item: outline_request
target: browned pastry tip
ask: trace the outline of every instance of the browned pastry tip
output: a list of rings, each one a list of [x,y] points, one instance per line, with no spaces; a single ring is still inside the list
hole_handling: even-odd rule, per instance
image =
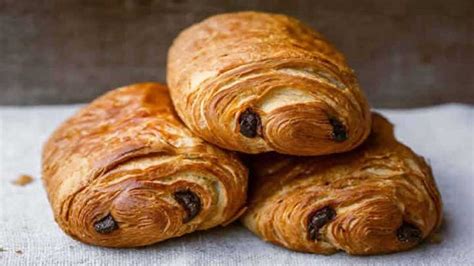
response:
[[[254,12],[240,12],[213,16],[184,30],[174,41],[168,53],[167,78],[172,98],[178,114],[190,129],[204,139],[221,147],[246,153],[258,153],[270,151],[296,155],[318,155],[344,152],[352,149],[362,143],[369,133],[371,116],[368,104],[358,85],[354,72],[348,66],[342,54],[319,34],[295,19],[282,15]]]
[[[65,232],[75,238],[90,244],[113,247],[130,247],[147,245],[195,231],[229,223],[241,213],[246,199],[247,171],[234,154],[220,150],[196,137],[184,126],[174,114],[166,87],[156,83],[141,83],[113,90],[91,103],[61,125],[52,135],[44,146],[43,157],[43,180],[56,221]]]
[[[298,251],[325,254],[330,254],[340,250],[351,254],[364,255],[402,251],[412,248],[437,230],[442,220],[442,201],[430,168],[421,157],[395,139],[392,125],[380,115],[374,113],[372,132],[367,141],[354,150],[343,154],[315,157],[293,157],[272,153],[251,156],[247,160],[251,166],[251,179],[248,211],[241,219],[245,226],[264,240]]]

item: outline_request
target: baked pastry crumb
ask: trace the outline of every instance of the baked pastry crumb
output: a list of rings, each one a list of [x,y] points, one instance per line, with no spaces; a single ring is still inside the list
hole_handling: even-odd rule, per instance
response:
[[[443,238],[441,233],[440,232],[436,232],[434,233],[429,237],[428,238],[428,242],[432,244],[439,244],[443,242]]]
[[[12,184],[19,186],[25,186],[33,182],[34,180],[33,176],[22,174],[17,179],[12,182]]]

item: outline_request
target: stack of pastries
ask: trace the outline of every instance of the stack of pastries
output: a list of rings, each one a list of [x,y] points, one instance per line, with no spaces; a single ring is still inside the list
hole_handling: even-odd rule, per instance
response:
[[[213,16],[184,30],[175,40],[168,52],[167,79],[168,87],[157,83],[140,83],[112,90],[94,101],[65,122],[55,131],[44,146],[42,166],[44,184],[57,223],[70,236],[90,244],[111,247],[133,247],[147,245],[189,233],[231,223],[237,219],[252,232],[264,240],[294,250],[327,255],[342,250],[348,253],[362,255],[395,252],[410,249],[435,232],[442,222],[442,202],[430,169],[424,159],[396,140],[392,126],[386,118],[372,112],[352,70],[347,64],[343,55],[319,34],[295,19],[282,15],[254,12],[240,12]]]

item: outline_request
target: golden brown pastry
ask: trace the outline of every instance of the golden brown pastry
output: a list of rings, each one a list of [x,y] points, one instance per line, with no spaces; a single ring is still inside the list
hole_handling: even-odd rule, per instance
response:
[[[421,157],[395,139],[392,126],[388,121],[379,115],[373,114],[373,130],[367,141],[359,147],[349,153],[320,157],[292,157],[273,154],[265,154],[252,158],[250,193],[248,205],[249,209],[241,219],[246,227],[265,240],[298,251],[327,254],[342,250],[352,254],[362,255],[402,251],[413,247],[432,233],[440,225],[442,216],[442,202],[430,169]]]
[[[235,156],[212,146],[193,136],[174,115],[166,87],[155,83],[143,83],[117,89],[106,94],[84,108],[58,128],[45,145],[43,155],[43,179],[56,221],[65,232],[75,238],[90,244],[113,247],[129,247],[146,245],[195,231],[229,223],[242,213],[247,190],[247,170]]]
[[[184,30],[175,40],[168,53],[167,79],[173,101],[178,114],[190,129],[204,139],[223,148],[249,153],[276,151],[280,153],[298,155],[320,155],[348,151],[360,144],[370,132],[370,111],[365,98],[360,89],[352,69],[348,67],[343,56],[319,34],[295,19],[282,15],[251,12],[242,12],[213,16]]]

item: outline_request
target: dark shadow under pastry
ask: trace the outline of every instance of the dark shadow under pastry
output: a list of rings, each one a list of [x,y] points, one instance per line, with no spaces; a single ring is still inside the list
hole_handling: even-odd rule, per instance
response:
[[[90,244],[112,247],[130,247],[147,245],[166,239],[228,223],[238,217],[244,209],[247,186],[247,170],[233,154],[218,149],[196,137],[182,125],[174,113],[166,87],[155,83],[143,83],[117,89],[106,94],[85,107],[59,127],[52,135],[44,147],[43,156],[43,180],[56,221],[65,232],[75,238]]]
[[[367,141],[353,151],[341,154],[318,157],[292,157],[272,153],[253,156],[249,156],[251,179],[248,210],[241,220],[246,227],[265,240],[298,251],[327,254],[342,250],[352,254],[362,255],[395,252],[410,249],[435,231],[441,223],[442,215],[442,202],[430,169],[422,157],[416,155],[413,151],[396,140],[393,134],[393,127],[387,120],[378,114],[374,114],[372,132]]]

